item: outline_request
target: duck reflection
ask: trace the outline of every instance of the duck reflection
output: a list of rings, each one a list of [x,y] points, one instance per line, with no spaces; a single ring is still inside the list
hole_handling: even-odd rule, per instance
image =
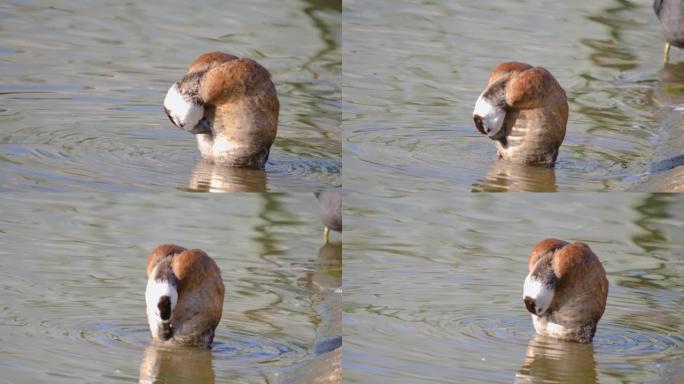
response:
[[[684,192],[684,166],[678,165],[676,167],[662,171],[658,173],[650,174],[643,183],[636,187],[636,191],[661,192]],[[681,157],[663,160],[666,162],[658,162],[654,165],[659,165],[671,163],[675,163],[680,164],[684,163],[684,155]]]
[[[322,320],[316,330],[316,339],[313,350],[316,355],[326,355],[330,352],[340,349],[342,342],[342,313],[341,306],[342,266],[342,242],[326,242],[319,250],[318,259],[318,267],[310,278],[311,285],[319,291],[314,301],[316,311]]]
[[[192,175],[187,190],[201,192],[266,192],[266,172],[262,170],[231,167],[224,166],[202,159],[196,165]]]
[[[332,242],[326,242],[319,250],[318,256],[319,268],[313,275],[311,278],[313,285],[320,288],[333,289],[341,287],[342,279],[342,244],[339,240]]]
[[[529,342],[524,362],[516,375],[515,383],[598,383],[597,366],[594,356],[593,344],[587,344],[561,341],[556,339],[537,335]]]
[[[316,268],[306,272],[299,280],[304,287],[314,290],[312,302],[316,308],[316,312],[320,318],[318,324],[316,344],[327,345],[333,339],[338,338],[341,334],[341,299],[342,273],[342,242],[326,242],[319,250]],[[315,346],[314,350],[321,352],[325,349]],[[338,342],[334,340],[333,344]],[[331,350],[335,348],[327,348]]]
[[[684,139],[684,115],[678,111],[684,110],[684,62],[675,64],[666,64],[658,73],[659,82],[654,91],[653,100],[664,109],[663,126],[657,131],[659,135],[655,161],[651,163],[649,173],[641,184],[636,189],[641,191],[664,192],[684,192]]]
[[[341,349],[337,349],[309,361],[301,365],[294,369],[286,371],[277,378],[272,378],[267,382],[288,383],[326,384],[335,384],[342,383]]]
[[[495,160],[485,177],[474,182],[471,187],[471,191],[476,192],[553,192],[557,191],[555,169],[547,167],[524,165],[502,160]]]
[[[147,347],[144,353],[139,372],[139,383],[195,383],[202,384],[215,382],[215,376],[213,367],[212,354],[211,349],[184,347],[177,346],[171,347],[166,347],[153,344]]]
[[[658,84],[657,88],[655,90],[655,99],[661,106],[673,108],[684,106],[684,62],[680,62],[675,64],[666,64],[657,72]]]
[[[299,280],[300,284],[311,291],[311,303],[315,310],[316,316],[311,316],[311,321],[315,328],[315,338],[311,347],[312,358],[294,368],[283,372],[276,377],[269,377],[268,382],[291,383],[333,384],[342,382],[342,369],[341,365],[342,347],[341,287],[342,283],[342,244],[338,241],[333,242],[326,242],[319,250],[316,264],[313,269],[305,271],[303,275]]]
[[[342,243],[338,241],[327,241],[319,248],[316,266],[313,270],[306,272],[301,281],[308,289],[313,289],[312,302],[318,317],[314,322],[316,326],[316,336],[312,348],[312,352],[316,357],[293,371],[292,376],[301,382],[314,383],[341,383],[342,379],[341,357],[342,337],[341,297],[342,275]]]

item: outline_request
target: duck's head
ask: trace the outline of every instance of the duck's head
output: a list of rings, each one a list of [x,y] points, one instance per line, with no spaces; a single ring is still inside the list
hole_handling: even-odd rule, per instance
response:
[[[164,100],[164,111],[174,125],[193,134],[210,133],[210,126],[206,120],[200,124],[204,116],[204,102],[200,99],[198,94],[199,84],[199,77],[196,73],[191,76],[185,76],[181,81],[174,83],[168,91]]]

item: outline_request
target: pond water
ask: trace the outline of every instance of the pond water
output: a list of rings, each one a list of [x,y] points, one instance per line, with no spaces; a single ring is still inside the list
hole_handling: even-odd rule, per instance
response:
[[[345,188],[380,195],[410,191],[502,191],[511,190],[538,191],[673,190],[668,180],[649,181],[664,172],[659,162],[682,154],[683,143],[673,147],[668,146],[671,137],[682,137],[682,110],[676,109],[683,104],[684,51],[672,49],[671,65],[664,68],[662,58],[663,36],[650,1],[600,0],[589,2],[539,0],[484,2],[480,1],[384,0],[373,1],[345,0],[343,16],[344,34],[344,146]],[[486,85],[489,72],[499,63],[512,60],[526,62],[549,69],[565,89],[569,100],[570,114],[565,142],[561,148],[555,171],[528,167],[513,167],[495,163],[495,145],[476,130],[471,117],[475,101]],[[681,172],[678,189],[683,191]]]
[[[343,322],[345,347],[343,365],[345,382],[440,383],[499,383],[522,382],[566,383],[682,383],[684,377],[684,196],[661,194],[465,194],[424,193],[389,199],[350,194],[345,199],[345,233]],[[527,269],[527,257],[534,244],[547,237],[586,242],[601,259],[610,283],[607,307],[592,344],[584,345],[537,337],[521,297]]]
[[[0,309],[0,369],[3,383],[64,383],[143,382],[326,383],[339,382],[341,350],[341,244],[338,236],[324,245],[317,201],[313,194],[233,194],[229,200],[194,194],[60,194],[0,194],[0,244]],[[212,350],[150,347],[151,338],[145,313],[146,256],[156,245],[169,242],[206,251],[220,266],[226,290],[223,314]]]
[[[265,1],[231,1],[228,8],[223,1],[181,2],[89,2],[12,0],[0,4],[0,169],[1,189],[18,191],[30,189],[55,191],[88,190],[136,191],[186,189],[204,191],[309,191],[341,186],[341,150],[339,130],[341,121],[341,5],[339,0]],[[167,89],[184,74],[187,67],[198,55],[211,51],[223,51],[256,59],[271,72],[278,91],[281,105],[278,134],[265,172],[247,172],[201,163],[194,136],[172,126],[162,109],[162,102]]]

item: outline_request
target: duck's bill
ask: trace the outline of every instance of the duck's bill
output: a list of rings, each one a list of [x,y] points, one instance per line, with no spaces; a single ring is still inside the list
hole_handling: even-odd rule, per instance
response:
[[[506,130],[504,124],[497,126],[489,123],[480,116],[475,115],[473,118],[475,125],[479,132],[493,140],[500,140],[506,138]]]
[[[192,129],[188,130],[187,131],[194,134],[204,134],[211,133],[211,123],[206,117],[202,117],[202,118]],[[187,129],[182,128],[185,130]]]

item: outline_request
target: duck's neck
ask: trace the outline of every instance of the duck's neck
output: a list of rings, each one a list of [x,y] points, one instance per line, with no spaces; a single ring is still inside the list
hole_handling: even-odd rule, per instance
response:
[[[526,110],[518,112],[511,124],[510,132],[505,139],[496,142],[497,152],[501,158],[521,164],[553,166],[557,157],[559,148],[565,133],[565,127],[551,119],[539,110]]]

